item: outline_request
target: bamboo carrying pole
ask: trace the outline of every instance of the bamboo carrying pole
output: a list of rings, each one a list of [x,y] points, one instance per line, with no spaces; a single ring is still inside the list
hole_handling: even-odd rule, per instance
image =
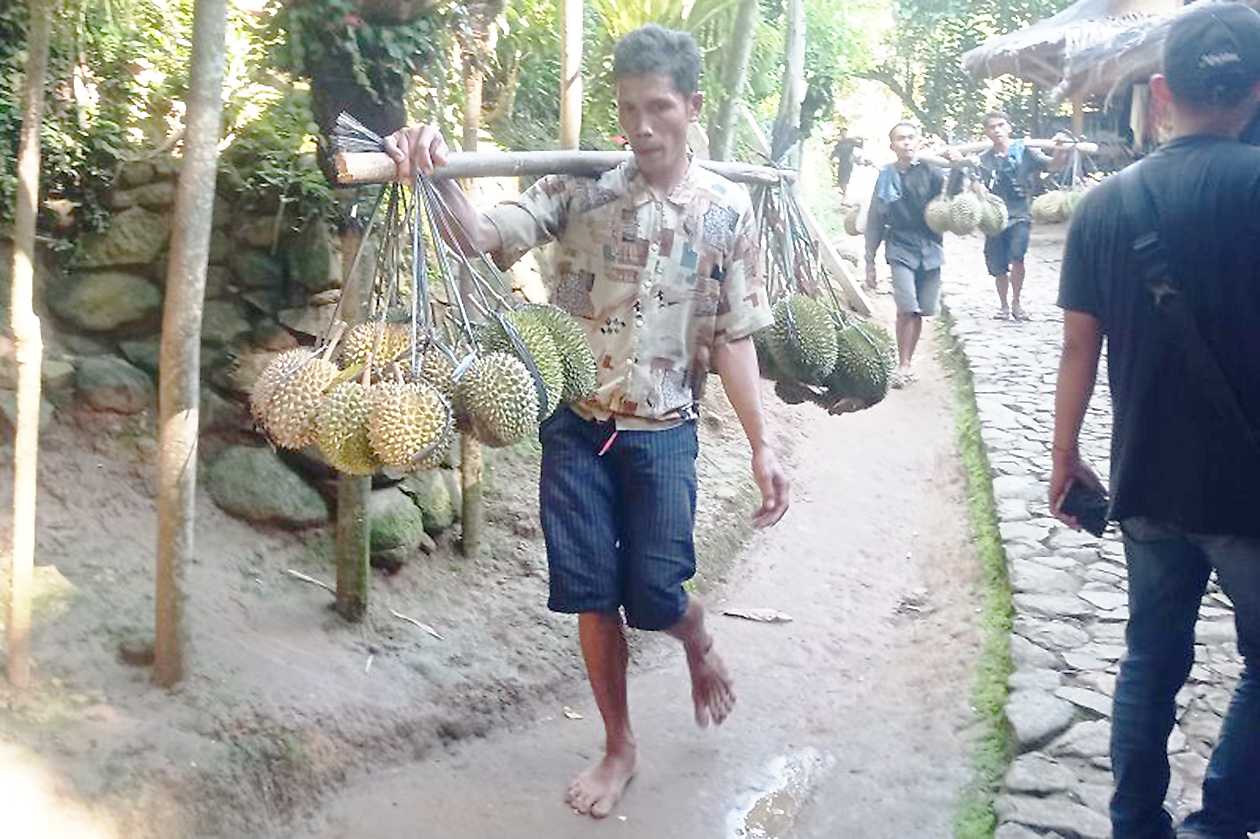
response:
[[[43,0],[30,0],[28,46],[23,95],[23,116],[17,164],[18,186],[15,211],[11,287],[11,322],[17,366],[17,417],[14,442],[14,513],[9,568],[9,587],[6,612],[7,640],[7,675],[14,688],[24,689],[30,682],[29,636],[30,632],[37,483],[37,466],[41,388],[42,338],[40,321],[33,309],[36,213],[39,193],[40,133],[44,107],[44,93],[52,15]]]
[[[1092,154],[1097,152],[1099,148],[1098,144],[1085,141],[1062,143],[1049,139],[1029,139],[1024,141],[1025,147],[1046,151],[1061,148],[1075,149],[1086,154]],[[974,161],[965,159],[953,161],[929,153],[918,155],[918,159],[928,164],[944,168],[959,168],[970,164]],[[949,147],[967,158],[989,150],[992,146],[992,142],[983,141],[974,143],[965,144]]]
[[[220,139],[226,27],[226,0],[197,0],[194,11],[192,52],[183,161],[178,182],[166,285],[159,368],[159,468],[154,680],[163,687],[173,687],[184,675],[183,579],[185,567],[194,557],[195,502],[200,390],[200,347],[203,305]]]
[[[494,177],[511,177],[531,175],[566,174],[581,176],[596,176],[613,168],[632,157],[630,152],[552,151],[531,151],[527,152],[452,152],[449,156],[448,164],[435,170],[434,177],[440,179]],[[334,162],[338,185],[345,186],[385,183],[395,180],[396,169],[393,161],[382,152],[344,152],[336,154]],[[730,162],[699,160],[698,164],[734,182],[769,184],[796,180],[796,172],[769,167]]]

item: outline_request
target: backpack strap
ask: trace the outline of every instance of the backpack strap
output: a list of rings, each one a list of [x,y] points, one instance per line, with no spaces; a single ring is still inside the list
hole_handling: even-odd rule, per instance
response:
[[[1131,246],[1144,288],[1149,292],[1157,317],[1162,346],[1181,350],[1201,390],[1223,420],[1255,454],[1260,455],[1260,434],[1245,414],[1227,377],[1205,339],[1170,264],[1167,251],[1160,236],[1159,221],[1152,193],[1143,179],[1142,167],[1139,163],[1118,174],[1124,216],[1134,221],[1137,232]],[[1141,387],[1134,391],[1144,396],[1151,387],[1160,364],[1160,353],[1148,350],[1145,362],[1139,369]]]

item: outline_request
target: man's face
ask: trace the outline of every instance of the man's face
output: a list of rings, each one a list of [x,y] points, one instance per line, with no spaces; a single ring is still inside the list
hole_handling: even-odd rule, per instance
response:
[[[986,122],[984,132],[985,136],[994,143],[1003,143],[1009,139],[1011,131],[1010,125],[1005,119],[999,118],[992,118]]]
[[[619,78],[616,87],[619,123],[630,143],[640,170],[649,178],[674,172],[686,155],[688,123],[698,118],[703,97],[698,92],[686,97],[676,89],[671,78],[663,74],[646,74]]]
[[[920,146],[918,132],[910,126],[898,126],[891,135],[890,147],[897,156],[898,161],[902,163],[908,163],[912,161]]]

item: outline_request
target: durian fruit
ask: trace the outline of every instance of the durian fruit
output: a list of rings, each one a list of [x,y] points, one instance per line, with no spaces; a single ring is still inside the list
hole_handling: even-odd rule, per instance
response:
[[[503,352],[492,352],[479,357],[461,378],[457,386],[457,399],[460,411],[465,417],[475,436],[486,445],[496,447],[511,445],[536,432],[538,425],[538,396],[533,377],[524,364],[514,355]]]
[[[999,197],[990,193],[986,193],[983,198],[983,210],[979,226],[980,230],[987,236],[996,236],[1004,230],[1008,221],[1008,211],[1004,201]]]
[[[757,358],[759,370],[761,377],[773,381],[778,381],[783,378],[783,374],[778,368],[773,356],[771,345],[773,339],[771,326],[752,333],[752,338]]]
[[[433,385],[449,404],[454,398],[455,384],[453,377],[455,370],[455,364],[447,354],[431,341],[421,354],[419,362],[420,366],[419,377]]]
[[[807,384],[820,384],[834,367],[837,352],[836,335],[830,312],[823,304],[803,294],[794,293],[778,301],[772,309],[774,317],[769,344],[776,366],[788,377]]]
[[[950,200],[949,211],[950,216],[949,230],[957,235],[968,235],[975,231],[980,221],[984,209],[982,199],[974,191],[964,190]]]
[[[348,368],[364,363],[370,353],[373,359],[372,377],[377,380],[383,375],[385,368],[410,347],[410,326],[406,324],[375,321],[356,324],[348,330],[341,345],[340,361],[343,368]]]
[[[372,449],[385,465],[406,469],[417,468],[417,459],[427,457],[449,432],[451,417],[449,405],[434,386],[422,380],[414,382],[386,381],[373,386],[371,393],[371,412],[368,422],[368,436]]]
[[[951,200],[943,193],[928,202],[924,210],[925,221],[930,230],[937,234],[942,235],[951,229]]]
[[[372,449],[368,432],[368,423],[371,413],[371,386],[357,381],[349,381],[335,386],[324,398],[316,415],[316,427],[319,447],[327,462],[341,472],[352,475],[371,475],[383,465]]]
[[[317,438],[316,417],[325,393],[332,384],[340,371],[336,366],[322,357],[312,357],[293,373],[275,386],[267,402],[264,427],[270,438],[279,446],[292,449],[301,449],[315,443]]]
[[[543,407],[542,420],[550,416],[559,405],[565,386],[564,369],[559,352],[547,326],[541,319],[523,310],[514,310],[503,316],[516,330],[529,357],[538,370],[546,393],[546,403]],[[496,320],[491,320],[481,332],[482,349],[488,353],[507,353],[518,355],[517,349],[503,326]]]
[[[1034,199],[1031,208],[1031,213],[1035,222],[1051,224],[1062,222],[1065,218],[1065,207],[1067,199],[1063,190],[1052,190],[1041,195]]]
[[[1070,219],[1073,216],[1080,201],[1088,190],[1084,188],[1075,187],[1064,192],[1062,214],[1065,221]]]
[[[313,352],[306,348],[297,348],[282,352],[273,359],[258,377],[251,390],[250,399],[250,410],[255,423],[261,428],[266,428],[266,414],[270,399],[276,387],[297,372],[312,357]]]
[[[894,366],[894,344],[887,331],[877,324],[870,322],[855,322],[847,325],[838,324],[838,348],[836,366],[823,384],[834,401],[852,399],[856,406],[869,407],[881,401],[887,393],[890,375]]]
[[[584,328],[573,316],[558,307],[550,305],[532,304],[520,310],[524,316],[534,318],[546,326],[557,349],[561,363],[564,382],[561,399],[566,404],[585,400],[593,395],[598,385],[597,365]]]

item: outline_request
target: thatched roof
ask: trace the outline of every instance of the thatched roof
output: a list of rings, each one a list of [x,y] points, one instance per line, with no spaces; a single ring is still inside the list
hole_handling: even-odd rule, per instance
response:
[[[1012,75],[1045,87],[1057,87],[1064,78],[1065,57],[1139,27],[1147,20],[1179,7],[1177,0],[1080,0],[1057,14],[1019,30],[994,37],[962,56],[964,68],[974,77],[983,78]]]
[[[1063,58],[1061,79],[1057,84],[1053,95],[1059,99],[1081,95],[1111,95],[1133,83],[1145,80],[1159,69],[1164,41],[1173,22],[1199,4],[1195,3],[1163,14],[1142,19],[1125,28],[1110,31],[1107,35],[1065,50]],[[1260,7],[1260,0],[1245,0],[1254,7]]]

